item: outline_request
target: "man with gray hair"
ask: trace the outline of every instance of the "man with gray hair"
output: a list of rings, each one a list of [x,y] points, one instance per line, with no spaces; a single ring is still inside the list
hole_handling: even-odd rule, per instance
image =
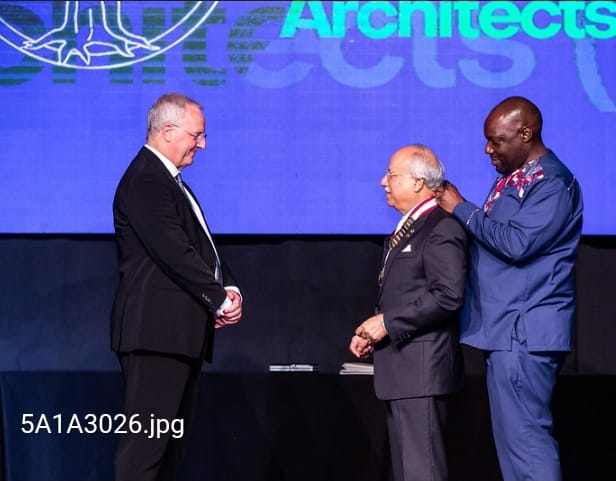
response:
[[[391,156],[388,170],[381,180],[388,204],[403,214],[394,233],[386,240],[381,271],[378,278],[379,286],[375,314],[358,326],[350,344],[350,351],[360,359],[374,353],[374,383],[377,397],[385,401],[394,481],[445,481],[448,476],[444,435],[448,397],[461,388],[463,380],[463,362],[459,344],[458,313],[463,304],[466,269],[467,239],[462,225],[437,205],[433,191],[442,184],[444,172],[443,166],[432,151],[424,146],[415,144],[401,148]]]
[[[197,151],[206,148],[206,130],[202,107],[195,101],[183,95],[172,93],[161,96],[149,110],[147,141],[128,167],[117,188],[113,205],[114,224],[118,246],[120,281],[112,310],[111,325],[111,344],[119,359],[126,384],[125,409],[127,432],[119,438],[115,462],[115,481],[171,481],[175,479],[178,465],[195,411],[198,383],[203,360],[211,361],[214,329],[238,322],[242,314],[242,298],[219,254],[197,199],[180,176],[182,169],[192,164]]]

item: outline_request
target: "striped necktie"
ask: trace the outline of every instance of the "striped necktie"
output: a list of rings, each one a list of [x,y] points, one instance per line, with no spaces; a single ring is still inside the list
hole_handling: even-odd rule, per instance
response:
[[[400,229],[392,236],[390,240],[389,247],[391,249],[395,248],[400,242],[409,232],[411,226],[415,220],[412,216],[409,216]]]
[[[378,285],[380,286],[383,280],[385,267],[387,263],[388,258],[391,252],[391,250],[395,248],[409,232],[411,227],[415,220],[410,214],[400,229],[394,233],[394,235],[390,238],[387,252],[384,260],[383,265],[379,273],[378,280]]]

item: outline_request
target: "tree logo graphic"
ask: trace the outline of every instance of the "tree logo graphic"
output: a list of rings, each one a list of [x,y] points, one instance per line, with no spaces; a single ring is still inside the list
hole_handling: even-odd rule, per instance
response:
[[[214,10],[219,1],[171,2],[124,1],[66,1],[62,2],[19,2],[9,5],[0,6],[0,40],[31,58],[53,65],[78,69],[109,69],[128,66],[160,55],[182,42],[207,20]],[[41,18],[51,18],[51,28]]]

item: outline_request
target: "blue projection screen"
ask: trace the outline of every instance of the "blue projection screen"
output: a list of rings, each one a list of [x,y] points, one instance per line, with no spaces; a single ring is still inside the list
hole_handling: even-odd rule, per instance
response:
[[[0,76],[1,124],[0,233],[112,233],[112,200],[118,179],[145,140],[146,112],[158,96],[169,91],[183,92],[204,104],[209,144],[183,176],[196,193],[216,234],[379,234],[391,231],[400,214],[387,206],[379,183],[393,151],[408,143],[422,143],[432,147],[446,166],[446,175],[469,200],[482,204],[496,175],[484,150],[483,121],[490,108],[509,95],[529,96],[544,112],[544,140],[576,174],[585,194],[585,235],[616,235],[615,161],[607,157],[616,151],[616,1],[578,2],[403,2],[286,2],[10,1],[0,1]]]

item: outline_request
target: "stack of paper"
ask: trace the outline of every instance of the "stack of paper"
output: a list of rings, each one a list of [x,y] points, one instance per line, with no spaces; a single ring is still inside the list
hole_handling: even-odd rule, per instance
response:
[[[269,364],[269,372],[312,372],[318,370],[316,365],[310,364],[298,364],[292,363],[294,364]]]
[[[348,363],[343,363],[342,368],[339,373],[343,375],[373,375],[374,370],[373,369],[373,365],[368,363],[360,363],[350,362]]]

